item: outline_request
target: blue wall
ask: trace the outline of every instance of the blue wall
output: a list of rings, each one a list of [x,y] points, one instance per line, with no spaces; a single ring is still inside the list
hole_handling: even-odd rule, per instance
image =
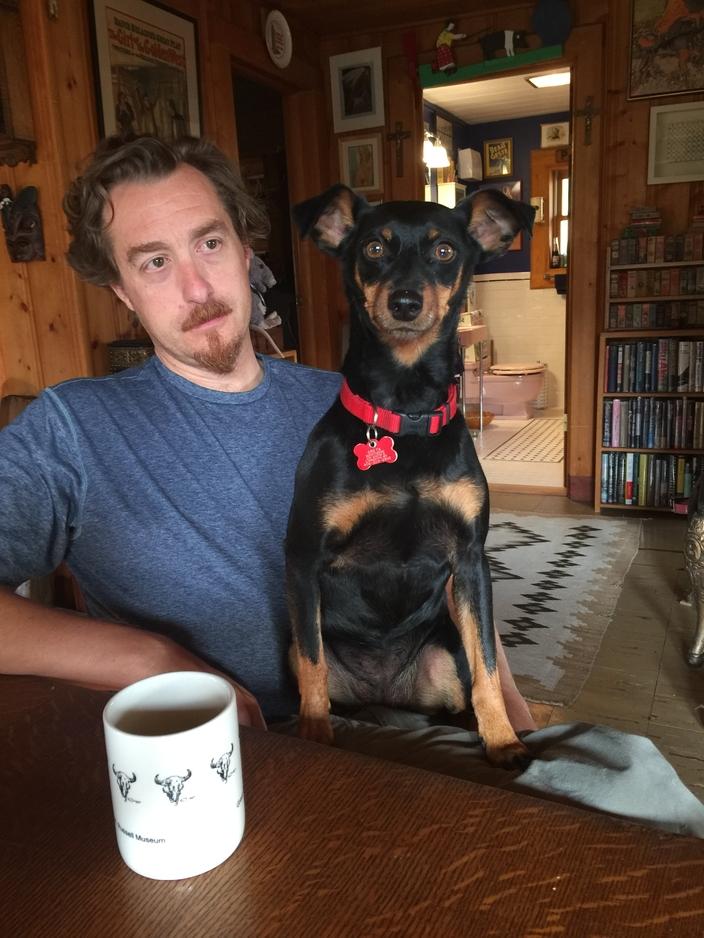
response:
[[[485,140],[509,137],[513,139],[513,174],[502,179],[466,182],[468,194],[484,187],[518,181],[522,184],[521,200],[528,203],[530,199],[530,176],[531,150],[540,148],[540,124],[562,122],[570,120],[568,111],[531,117],[469,125],[452,117],[456,149],[471,147],[483,155],[483,144]],[[520,272],[530,271],[530,240],[524,231],[522,250],[509,252],[502,257],[477,267],[477,273]],[[431,128],[435,127],[433,110],[450,120],[450,116],[426,103],[424,107],[424,118],[427,122],[431,116]],[[453,158],[458,159],[456,151]]]

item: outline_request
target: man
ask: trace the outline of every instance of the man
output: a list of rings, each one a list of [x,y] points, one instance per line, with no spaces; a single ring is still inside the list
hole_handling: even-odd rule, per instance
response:
[[[113,689],[154,673],[176,670],[218,670],[235,683],[241,722],[262,726],[297,712],[297,698],[288,669],[283,544],[295,470],[310,430],[338,393],[339,376],[254,354],[249,335],[251,239],[264,230],[264,220],[224,156],[207,142],[187,138],[168,145],[150,136],[127,141],[107,139],[64,199],[72,239],[68,260],[84,280],[111,288],[135,312],[154,343],[155,355],[145,366],[105,378],[72,380],[42,393],[0,437],[0,672],[42,675]],[[704,811],[652,748],[645,753],[637,738],[577,725],[529,734],[537,759],[522,775],[491,769],[482,757],[476,733],[426,725],[422,719],[371,707],[361,720],[336,720],[336,742],[343,746],[626,814],[704,836]],[[80,584],[89,615],[41,607],[13,593],[22,580],[50,572],[65,560]],[[510,719],[517,730],[533,730],[533,723],[500,651],[499,666]],[[648,789],[635,798],[630,782],[632,769]],[[652,784],[664,806],[653,809]]]

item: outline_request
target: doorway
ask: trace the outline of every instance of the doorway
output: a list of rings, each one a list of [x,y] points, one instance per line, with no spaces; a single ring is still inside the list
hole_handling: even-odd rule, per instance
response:
[[[440,201],[459,199],[489,185],[525,203],[535,199],[540,208],[532,238],[520,234],[504,256],[478,266],[468,297],[466,323],[485,326],[486,341],[465,349],[465,408],[472,417],[480,412],[479,389],[483,385],[483,426],[475,433],[475,445],[491,488],[500,491],[538,491],[564,494],[566,490],[565,438],[567,403],[566,373],[567,339],[566,283],[571,219],[569,127],[570,123],[570,69],[564,65],[553,71],[563,83],[539,89],[527,80],[539,76],[534,72],[424,89],[425,137],[448,150],[449,166],[426,170],[427,193]],[[534,168],[548,151],[559,167],[546,190],[537,184]]]
[[[266,240],[258,240],[252,245],[259,262],[251,278],[253,289],[253,321],[263,328],[281,351],[299,351],[299,339],[290,216],[290,203],[286,153],[283,100],[280,92],[234,71],[233,85],[240,170],[247,190],[264,205],[271,225],[271,230]],[[274,347],[260,334],[254,334],[253,340],[256,350],[270,354]]]

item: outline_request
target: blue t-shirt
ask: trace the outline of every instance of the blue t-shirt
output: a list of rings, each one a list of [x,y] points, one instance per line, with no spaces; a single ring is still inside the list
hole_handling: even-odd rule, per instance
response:
[[[108,377],[72,380],[45,391],[0,435],[0,582],[9,586],[51,571],[64,560],[78,580],[90,615],[161,631],[228,673],[254,693],[269,720],[297,710],[295,687],[286,663],[289,638],[284,579],[284,540],[296,469],[310,431],[338,394],[341,376],[263,356],[264,378],[255,389],[237,394],[206,389],[175,375],[155,357],[143,366]]]

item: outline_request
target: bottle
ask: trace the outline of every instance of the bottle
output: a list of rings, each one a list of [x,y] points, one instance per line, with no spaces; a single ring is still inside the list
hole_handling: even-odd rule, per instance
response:
[[[559,268],[561,265],[561,258],[560,254],[559,241],[557,237],[553,237],[553,246],[552,250],[550,266],[553,268]]]

